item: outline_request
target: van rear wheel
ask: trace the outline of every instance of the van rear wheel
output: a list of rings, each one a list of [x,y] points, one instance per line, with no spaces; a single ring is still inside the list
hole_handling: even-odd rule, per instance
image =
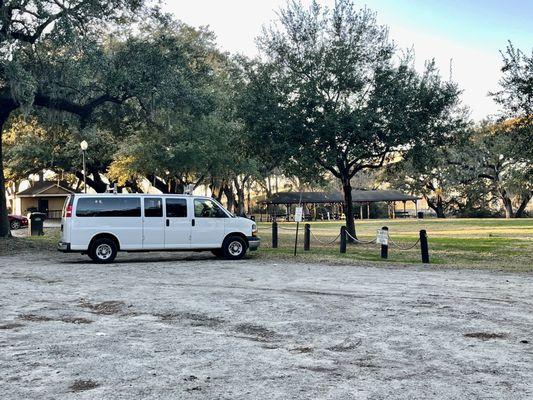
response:
[[[235,259],[233,260],[241,259],[245,256],[247,248],[246,242],[242,237],[238,236],[231,236],[225,239],[222,247],[223,253],[225,258],[230,259]]]
[[[89,255],[92,260],[97,263],[109,263],[113,261],[116,257],[118,250],[116,244],[113,240],[106,238],[98,238],[92,243],[89,251]]]

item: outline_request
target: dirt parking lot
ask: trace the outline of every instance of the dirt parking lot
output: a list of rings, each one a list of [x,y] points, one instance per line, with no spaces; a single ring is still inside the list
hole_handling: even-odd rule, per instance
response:
[[[220,261],[204,255],[120,255],[120,261],[110,266],[93,265],[83,256],[50,253],[0,258],[0,382],[3,399],[355,399],[532,399],[533,391],[533,275],[469,270],[435,269],[431,267],[393,267],[308,265],[258,261],[251,259],[235,262]]]

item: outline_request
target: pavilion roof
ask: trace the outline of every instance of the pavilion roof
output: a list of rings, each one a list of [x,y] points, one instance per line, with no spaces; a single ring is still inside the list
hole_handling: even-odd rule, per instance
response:
[[[280,192],[260,202],[263,204],[287,204],[310,203],[341,203],[345,200],[342,192]],[[406,194],[396,190],[352,190],[353,203],[381,202],[402,201],[412,201],[420,199],[420,197]]]

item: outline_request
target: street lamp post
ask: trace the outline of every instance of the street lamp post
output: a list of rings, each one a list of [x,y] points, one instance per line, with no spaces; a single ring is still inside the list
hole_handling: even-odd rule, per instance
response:
[[[86,170],[85,155],[85,151],[86,151],[88,147],[88,143],[84,140],[80,143],[81,150],[82,150],[83,170],[83,176],[84,188],[84,192],[87,193],[86,178]]]

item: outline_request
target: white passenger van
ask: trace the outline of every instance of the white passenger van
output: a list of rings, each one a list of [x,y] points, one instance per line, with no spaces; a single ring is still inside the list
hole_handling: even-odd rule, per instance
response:
[[[256,250],[260,243],[255,222],[246,218],[236,217],[226,210],[222,205],[212,198],[188,195],[109,194],[73,194],[66,200],[62,216],[61,237],[58,247],[59,251],[87,254],[97,263],[108,263],[114,260],[118,251],[198,251],[210,251],[217,256],[232,259],[243,258],[247,250]]]

